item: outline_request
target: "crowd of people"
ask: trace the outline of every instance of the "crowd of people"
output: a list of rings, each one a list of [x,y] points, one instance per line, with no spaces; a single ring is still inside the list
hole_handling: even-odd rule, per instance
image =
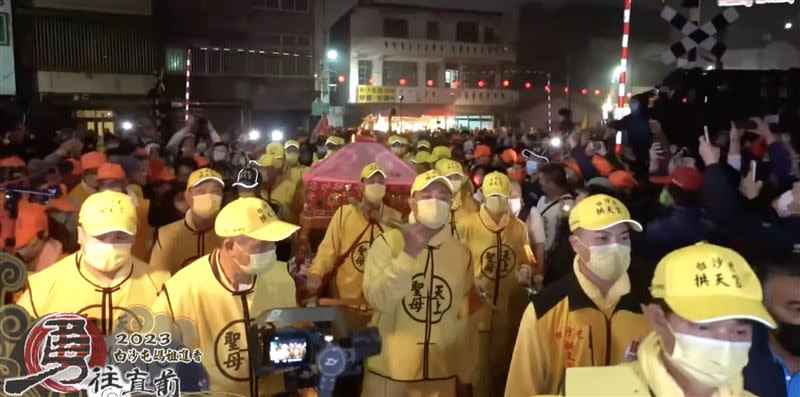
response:
[[[22,114],[5,112],[1,124],[0,181],[5,192],[0,242],[27,265],[27,283],[4,299],[24,307],[33,319],[59,312],[77,313],[95,321],[106,336],[130,324],[130,308],[142,306],[172,319],[170,328],[185,346],[201,348],[210,390],[251,396],[272,395],[297,389],[309,394],[314,386],[293,384],[279,375],[257,377],[247,348],[253,319],[270,309],[320,304],[340,306],[351,329],[378,327],[382,341],[381,353],[366,360],[360,377],[340,382],[342,396],[508,396],[555,395],[592,386],[598,395],[623,396],[640,387],[659,397],[800,396],[800,181],[797,133],[754,117],[749,124],[689,133],[670,131],[658,104],[645,96],[634,98],[631,115],[604,127],[576,127],[569,110],[562,109],[551,133],[502,127],[495,130],[384,133],[362,130],[334,131],[273,143],[216,130],[211,121],[194,116],[179,130],[165,137],[144,117],[129,132],[96,136],[71,132],[54,134],[51,144],[32,144]],[[408,193],[408,207],[394,209],[387,204],[387,188],[395,175],[373,159],[362,169],[350,202],[336,209],[321,240],[299,238],[304,207],[304,176],[354,140],[352,134],[380,143],[417,175]],[[184,392],[203,388],[186,382]],[[294,267],[301,250],[306,262]]]

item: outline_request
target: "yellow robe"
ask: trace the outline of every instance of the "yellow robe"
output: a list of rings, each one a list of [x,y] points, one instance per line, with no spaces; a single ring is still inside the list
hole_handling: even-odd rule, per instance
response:
[[[219,246],[223,240],[216,235],[213,229],[205,232],[198,232],[194,226],[190,212],[187,212],[185,218],[159,228],[150,259],[150,266],[154,269],[165,270],[171,274],[175,273],[200,257],[208,254]]]
[[[62,312],[79,314],[95,321],[103,334],[108,335],[118,329],[135,330],[141,329],[137,324],[132,308],[139,307],[145,308],[150,307],[168,276],[165,272],[149,270],[148,265],[134,257],[131,264],[124,266],[110,285],[104,285],[87,272],[86,265],[80,262],[81,253],[77,252],[64,258],[42,271],[29,276],[27,288],[17,301],[35,320],[48,314]]]
[[[261,197],[271,205],[280,219],[293,224],[299,223],[299,216],[294,207],[298,184],[296,180],[292,177],[291,173],[284,173],[269,192],[263,189],[260,192]]]
[[[257,384],[259,396],[271,396],[284,390],[283,377],[279,375],[257,378],[253,376],[248,355],[247,330],[253,320],[268,310],[279,308],[296,307],[295,285],[285,262],[277,262],[265,272],[255,277],[254,283],[245,289],[232,287],[218,264],[218,250],[202,257],[177,273],[165,284],[164,289],[153,305],[153,314],[166,313],[173,321],[172,326],[180,342],[191,349],[199,348],[204,354],[202,363],[209,376],[211,392],[223,392],[252,396],[251,391]]]
[[[473,286],[474,277],[469,251],[451,235],[446,226],[430,240],[429,245],[414,259],[403,252],[405,243],[400,231],[392,230],[375,240],[368,252],[362,288],[366,299],[375,312],[371,324],[378,327],[382,338],[382,350],[380,354],[367,360],[363,396],[405,397],[412,388],[419,390],[434,382],[438,387],[420,391],[422,397],[433,396],[446,397],[455,395],[456,378],[470,384],[475,371],[477,350],[468,343],[475,340],[476,328],[469,318],[469,296]],[[384,395],[384,390],[392,390]]]
[[[365,217],[362,212],[352,205],[348,204],[337,209],[329,225],[324,238],[318,247],[314,261],[308,272],[321,277],[333,271],[337,264],[341,263],[336,271],[333,292],[333,298],[360,299],[362,295],[362,282],[365,265],[366,254],[374,239],[391,229],[388,225],[369,222]],[[382,211],[385,216],[393,219],[400,220],[401,216],[399,212],[384,205]]]
[[[462,241],[470,250],[476,278],[481,285],[485,285],[485,291],[494,308],[485,302],[475,316],[480,334],[480,360],[476,379],[474,383],[476,396],[502,396],[521,316],[529,302],[526,289],[519,284],[516,274],[521,265],[529,265],[534,268],[535,262],[528,241],[527,231],[524,223],[509,213],[497,225],[485,208],[481,207],[480,211],[462,220],[458,226],[458,233]]]

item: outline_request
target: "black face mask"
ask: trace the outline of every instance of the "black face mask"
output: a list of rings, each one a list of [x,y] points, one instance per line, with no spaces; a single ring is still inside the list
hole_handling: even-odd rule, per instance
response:
[[[787,351],[794,356],[800,356],[800,325],[783,322],[778,322],[778,329],[775,333],[776,340]]]

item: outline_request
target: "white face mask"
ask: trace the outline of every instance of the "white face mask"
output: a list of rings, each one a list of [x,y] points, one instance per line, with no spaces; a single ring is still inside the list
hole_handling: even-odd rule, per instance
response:
[[[509,208],[512,213],[515,217],[518,216],[521,211],[522,207],[522,199],[520,198],[513,198],[509,199]]]
[[[704,385],[717,388],[726,385],[740,373],[747,364],[749,350],[751,346],[751,342],[733,342],[684,334],[675,332],[675,348],[668,358],[679,370]]]
[[[117,271],[125,264],[131,260],[131,251],[132,243],[106,243],[92,236],[84,236],[81,242],[83,257],[83,261],[92,268],[100,272],[107,273]]]
[[[457,180],[450,179],[450,181],[452,185],[454,194],[458,194],[460,191],[463,185],[463,180],[460,178]]]
[[[609,281],[617,280],[621,276],[628,270],[630,263],[630,257],[631,249],[629,246],[616,243],[598,246],[592,246],[588,247],[581,242],[580,244],[589,249],[590,253],[589,261],[585,261],[588,268],[601,279]]]
[[[416,218],[417,222],[425,226],[430,229],[438,229],[444,226],[448,222],[450,213],[450,204],[445,201],[437,199],[425,199],[416,202],[417,210]]]
[[[261,253],[249,254],[249,264],[242,264],[236,261],[244,273],[251,275],[256,275],[264,273],[272,267],[277,261],[276,249],[272,249]],[[239,250],[246,252],[240,246]]]
[[[385,195],[386,189],[386,185],[382,184],[367,184],[364,188],[364,198],[368,203],[377,205],[381,203]]]
[[[509,206],[509,201],[507,197],[499,196],[491,196],[486,199],[485,205],[488,212],[493,215],[497,216],[502,215],[508,212]]]
[[[193,197],[192,213],[204,219],[209,219],[215,216],[220,210],[222,199],[222,195],[212,194],[201,194]]]

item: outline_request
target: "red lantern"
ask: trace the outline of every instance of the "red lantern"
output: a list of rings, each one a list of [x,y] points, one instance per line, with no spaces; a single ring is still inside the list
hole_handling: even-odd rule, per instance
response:
[[[594,91],[594,95],[597,96],[599,96],[601,94],[601,90],[599,89],[595,89]]]
[[[343,75],[339,75],[337,79],[339,84],[344,84],[345,80],[346,80],[344,76]]]
[[[548,93],[551,93],[551,89],[550,85],[546,85],[545,87],[545,91]]]
[[[526,89],[530,89],[532,88],[532,84],[529,82],[525,82],[524,84],[524,88]]]
[[[429,87],[432,87],[434,85],[434,81],[429,79],[429,80],[426,81],[426,85]]]
[[[479,88],[485,88],[486,84],[486,82],[482,80],[479,80],[477,84]]]
[[[504,86],[502,87],[508,88],[510,86],[510,82],[507,80],[503,80],[502,85]]]
[[[682,100],[683,105],[684,104],[687,104],[688,103],[688,99],[684,97]]]
[[[564,89],[564,93],[567,94],[569,94],[569,86],[566,86]]]
[[[405,86],[407,84],[407,80],[405,78],[401,78],[400,80],[399,78],[399,83],[401,86]]]
[[[461,83],[460,82],[459,80],[456,80],[452,82],[451,85],[452,88],[459,88]]]
[[[370,85],[373,85],[373,87],[376,83],[376,79],[374,77],[370,77],[369,81]]]
[[[581,94],[584,95],[588,95],[588,89],[586,88],[582,88],[581,90]]]

